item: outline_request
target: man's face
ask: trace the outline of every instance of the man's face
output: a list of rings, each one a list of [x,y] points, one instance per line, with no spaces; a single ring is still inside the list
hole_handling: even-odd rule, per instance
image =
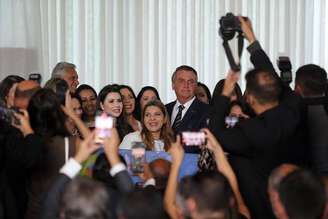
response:
[[[78,75],[75,69],[71,68],[73,69],[67,69],[62,79],[64,79],[67,83],[69,87],[69,89],[71,93],[75,93],[75,91],[79,83],[78,79]]]
[[[197,78],[195,74],[191,71],[181,70],[177,72],[176,73],[172,86],[172,87],[176,94],[177,98],[179,102],[184,103],[188,101],[194,97],[195,95],[195,91],[197,87]]]

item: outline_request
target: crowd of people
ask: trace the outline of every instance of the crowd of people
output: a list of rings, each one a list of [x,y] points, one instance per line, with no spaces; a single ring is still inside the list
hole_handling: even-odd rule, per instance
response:
[[[176,95],[176,100],[164,105],[155,86],[142,87],[137,95],[129,85],[109,84],[102,88],[98,94],[89,84],[79,85],[78,76],[75,64],[60,61],[54,68],[51,77],[43,87],[35,81],[12,75],[2,79],[0,86],[0,218],[53,219],[57,218],[64,219],[109,219],[120,218],[124,219],[157,218],[227,219],[252,218],[309,219],[328,218],[328,136],[327,132],[328,123],[327,73],[322,67],[312,64],[304,65],[295,72],[295,89],[283,83],[255,35],[250,21],[239,17],[244,37],[249,43],[248,49],[254,68],[246,73],[246,89],[243,94],[238,84],[240,73],[230,70],[226,78],[219,81],[212,94],[205,84],[198,82],[198,73],[193,67],[185,65],[177,67],[172,76],[172,87]],[[120,154],[120,150],[131,150],[136,142],[142,142],[146,151],[165,152],[171,156],[170,161],[160,158],[148,163],[143,163],[143,171],[137,174],[142,182],[134,183],[125,157]],[[101,144],[97,140],[96,115],[109,115],[115,121],[109,135],[102,138]],[[179,175],[185,154],[198,155],[198,170],[196,174],[186,176],[180,179]],[[207,140],[201,145],[188,146],[182,143],[180,132],[203,132]]]

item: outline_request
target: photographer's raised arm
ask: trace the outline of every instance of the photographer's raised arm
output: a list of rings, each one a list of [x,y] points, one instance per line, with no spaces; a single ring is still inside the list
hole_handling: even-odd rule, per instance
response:
[[[254,32],[252,28],[251,21],[240,16],[239,15],[239,19],[241,26],[241,28],[243,32],[245,37],[249,43],[249,45],[247,49],[251,55],[250,59],[255,68],[269,70],[275,73],[275,70],[269,58],[265,52],[262,48],[260,44],[257,40]]]

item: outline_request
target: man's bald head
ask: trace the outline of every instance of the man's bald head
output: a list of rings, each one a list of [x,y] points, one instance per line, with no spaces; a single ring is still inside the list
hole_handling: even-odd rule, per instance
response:
[[[26,80],[17,84],[15,95],[14,106],[23,109],[27,109],[28,105],[30,99],[39,88],[40,90],[40,88],[39,84],[35,81],[31,80]]]
[[[162,159],[156,159],[149,164],[150,169],[155,179],[157,189],[162,190],[162,189],[164,190],[166,186],[169,174],[171,168],[171,164],[169,161]]]

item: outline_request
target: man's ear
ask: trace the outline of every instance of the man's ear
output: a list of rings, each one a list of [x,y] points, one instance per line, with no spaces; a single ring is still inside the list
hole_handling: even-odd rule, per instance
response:
[[[302,88],[299,84],[295,83],[295,89],[294,89],[296,93],[300,95],[301,96],[303,96],[303,93]]]
[[[250,106],[254,105],[255,101],[255,99],[253,95],[248,93],[246,96],[246,100],[249,105]]]

